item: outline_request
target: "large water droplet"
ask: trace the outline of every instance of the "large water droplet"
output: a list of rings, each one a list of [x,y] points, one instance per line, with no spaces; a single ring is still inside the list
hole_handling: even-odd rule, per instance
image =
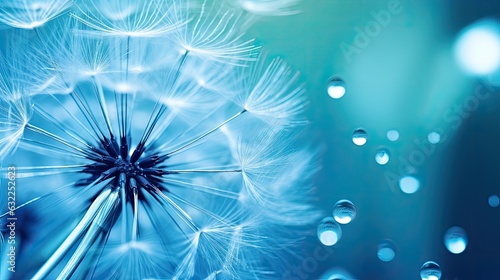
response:
[[[384,239],[378,246],[377,255],[380,260],[384,262],[388,262],[392,261],[395,257],[396,255],[396,247],[393,241],[388,239]]]
[[[356,129],[353,133],[352,140],[355,145],[360,146],[366,144],[367,140],[367,134],[365,130],[360,128],[358,129]]]
[[[341,78],[337,77],[332,77],[328,82],[328,84],[327,91],[330,97],[336,99],[343,97],[346,91],[345,83]]]
[[[359,128],[355,130],[354,131],[352,134],[352,142],[358,146],[362,146],[366,143],[368,135],[364,129],[360,128]]]
[[[500,198],[496,195],[492,195],[488,198],[488,202],[491,207],[498,207],[500,204]]]
[[[393,141],[393,142],[398,140],[399,138],[399,132],[396,130],[390,130],[387,132],[387,136],[388,140]]]
[[[403,176],[399,181],[399,185],[401,190],[405,193],[410,194],[414,193],[419,189],[420,185],[420,184],[419,180],[414,177],[410,176]]]
[[[420,275],[422,280],[438,280],[440,279],[442,274],[440,266],[435,262],[431,261],[427,261],[429,262],[424,263],[422,267],[421,266]]]
[[[321,243],[327,246],[332,246],[334,245],[340,240],[342,233],[340,226],[335,221],[332,217],[325,217],[321,222],[318,227],[317,232],[318,237]]]
[[[356,216],[356,209],[354,205],[351,201],[347,200],[340,200],[335,204],[333,212],[333,216],[336,221],[341,224],[347,224],[351,222]]]
[[[388,163],[390,158],[390,152],[385,148],[381,148],[376,152],[375,157],[376,162],[381,165],[384,165]]]
[[[460,227],[456,226],[449,228],[446,232],[444,236],[444,243],[446,247],[451,253],[455,254],[459,254],[463,252],[466,248],[468,243],[466,231]]]

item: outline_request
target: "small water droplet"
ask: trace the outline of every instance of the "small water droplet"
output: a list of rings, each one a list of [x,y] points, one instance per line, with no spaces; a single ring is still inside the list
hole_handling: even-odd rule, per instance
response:
[[[441,135],[439,133],[435,132],[432,132],[428,134],[428,140],[431,144],[435,144],[439,143],[439,142],[441,139]]]
[[[420,270],[420,275],[422,280],[440,280],[442,274],[440,266],[435,262],[431,261],[427,261],[429,262],[424,263]]]
[[[346,91],[345,83],[341,78],[337,77],[332,77],[328,82],[328,84],[327,91],[330,97],[334,99],[338,99],[343,97]]]
[[[467,235],[464,229],[460,227],[456,226],[449,228],[446,232],[444,236],[444,243],[446,247],[451,253],[456,254],[460,254],[466,249],[468,241],[467,239]]]
[[[317,232],[318,237],[321,243],[327,246],[332,246],[334,245],[340,240],[342,233],[340,226],[338,225],[332,217],[325,217],[321,222],[318,227]]]
[[[380,260],[384,262],[388,262],[392,261],[395,257],[396,255],[396,247],[393,241],[388,239],[384,239],[378,246],[377,255]]]
[[[393,141],[393,142],[398,140],[399,138],[399,132],[396,130],[390,130],[387,132],[387,136],[388,140]]]
[[[357,129],[353,132],[352,139],[353,143],[358,146],[363,146],[367,141],[367,134],[365,130],[360,128],[358,129]]]
[[[385,148],[381,148],[376,152],[375,159],[378,164],[383,165],[387,164],[389,162],[390,156],[390,152]]]
[[[347,200],[340,200],[335,204],[333,212],[333,216],[336,221],[341,224],[347,224],[351,222],[356,216],[356,209],[354,205],[351,201]]]
[[[500,198],[496,195],[492,195],[488,198],[488,202],[491,207],[498,207],[500,204]]]
[[[414,177],[410,176],[403,176],[399,181],[399,185],[401,190],[405,193],[410,194],[414,193],[419,190],[420,184],[420,183],[418,179]]]

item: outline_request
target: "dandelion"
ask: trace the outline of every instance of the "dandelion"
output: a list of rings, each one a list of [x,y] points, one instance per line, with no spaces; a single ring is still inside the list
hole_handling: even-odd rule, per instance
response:
[[[41,26],[59,16],[73,4],[73,0],[11,0],[9,1],[3,1],[0,4],[0,22],[9,26],[22,29],[33,29]]]
[[[29,102],[21,96],[10,96],[2,98],[0,105],[0,133],[1,137],[0,142],[0,158],[4,158],[10,151],[14,150],[18,143],[18,140],[22,137],[24,129],[30,116]]]
[[[188,24],[177,30],[174,34],[174,39],[181,47],[181,52],[186,56],[190,54],[215,61],[230,62],[237,65],[245,61],[253,61],[259,48],[253,45],[253,40],[241,40],[243,34],[238,34],[237,26],[241,23],[242,14],[232,10],[225,10],[222,6],[215,4],[209,5],[205,0],[201,5],[198,16]],[[181,11],[176,14],[180,21],[186,21],[190,20],[189,12]]]
[[[251,14],[261,16],[284,16],[296,14],[300,11],[293,8],[301,2],[301,0],[228,0],[231,4],[236,6],[246,11]]]
[[[90,35],[95,34],[112,36],[133,37],[156,37],[172,31],[186,23],[172,21],[169,15],[175,6],[175,1],[159,0],[155,1],[139,0],[100,1],[90,0],[82,3],[79,8],[80,14],[76,13],[72,16],[93,30],[84,32]]]
[[[298,233],[303,227],[316,222],[317,214],[308,202],[310,177],[316,170],[314,149],[298,145],[297,140],[304,128],[304,87],[298,82],[298,74],[280,59],[271,60],[258,53],[259,48],[239,34],[237,13],[224,6],[209,6],[204,2],[195,10],[182,1],[123,1],[91,1],[81,4],[71,18],[60,16],[49,25],[40,27],[34,40],[28,44],[13,43],[26,60],[16,56],[8,56],[0,71],[0,153],[4,166],[16,166],[18,192],[15,212],[23,226],[23,233],[16,236],[17,266],[24,268],[15,277],[35,279],[247,279],[281,278],[286,261],[281,254],[300,240]],[[10,210],[2,206],[1,219],[5,220]],[[2,177],[7,173],[7,168],[2,168]],[[21,68],[22,61],[30,64]]]

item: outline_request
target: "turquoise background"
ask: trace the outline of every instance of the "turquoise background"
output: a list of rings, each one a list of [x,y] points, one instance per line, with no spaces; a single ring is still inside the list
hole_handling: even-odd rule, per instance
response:
[[[500,253],[499,209],[488,206],[488,196],[499,193],[500,120],[499,73],[481,77],[466,75],[457,65],[452,50],[460,31],[475,21],[491,17],[498,22],[500,3],[493,1],[418,1],[404,0],[398,1],[401,13],[393,14],[387,24],[368,38],[368,43],[351,55],[345,55],[342,46],[352,45],[361,32],[376,19],[375,14],[386,11],[393,1],[381,0],[361,1],[317,0],[305,1],[298,7],[303,13],[288,17],[264,18],[252,27],[247,34],[257,39],[272,56],[281,56],[302,74],[302,79],[306,84],[310,101],[311,132],[322,151],[322,169],[316,177],[317,206],[328,216],[337,200],[350,199],[357,207],[358,217],[350,224],[343,226],[343,238],[329,251],[327,260],[315,258],[315,250],[324,250],[313,229],[304,246],[304,254],[291,261],[295,267],[301,267],[307,279],[316,279],[331,268],[340,267],[352,274],[354,279],[419,279],[419,269],[425,261],[433,260],[441,264],[444,279],[500,279],[500,269],[496,262]],[[443,234],[450,226],[462,226],[468,232],[469,245],[463,254],[454,255],[447,251],[443,243]],[[402,169],[411,159],[414,169],[412,174],[420,180],[420,190],[410,195],[402,192],[395,181],[403,174]],[[326,93],[327,80],[333,76],[340,76],[346,81],[347,92],[343,98],[334,101]],[[392,262],[384,263],[377,258],[377,246],[385,237],[393,240],[397,247],[397,256]],[[477,91],[488,96],[473,110],[461,117],[456,109],[466,104]],[[368,143],[360,148],[351,142],[352,132],[359,127],[367,129]],[[391,154],[390,162],[382,167],[375,162],[374,156],[379,147],[387,147]],[[441,133],[441,142],[435,145],[428,143],[427,136],[432,130]],[[386,131],[397,128],[401,136],[395,143],[386,139]],[[306,279],[292,272],[296,279]]]

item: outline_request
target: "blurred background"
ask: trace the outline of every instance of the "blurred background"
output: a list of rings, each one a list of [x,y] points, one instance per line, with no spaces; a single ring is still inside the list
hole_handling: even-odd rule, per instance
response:
[[[290,272],[284,279],[440,279],[454,280],[471,279],[500,279],[500,208],[497,203],[500,192],[500,42],[500,2],[488,0],[418,0],[316,0],[304,2],[297,6],[301,13],[288,17],[263,18],[247,32],[272,55],[282,57],[301,73],[309,94],[313,137],[321,148],[322,169],[316,177],[315,183],[318,209],[331,218],[336,201],[347,199],[354,204],[356,217],[348,224],[340,224],[342,236],[333,246],[324,246],[313,228],[306,238],[302,252],[290,261]]]

